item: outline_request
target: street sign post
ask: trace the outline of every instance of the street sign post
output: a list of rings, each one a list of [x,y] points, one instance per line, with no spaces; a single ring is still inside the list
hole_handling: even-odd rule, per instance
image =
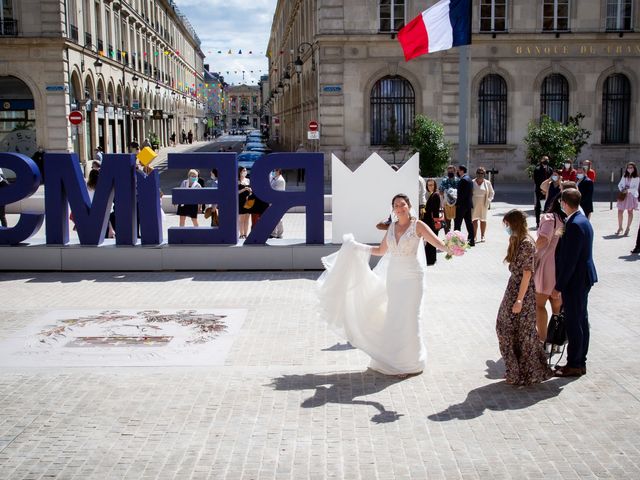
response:
[[[308,134],[307,136],[308,140],[319,140],[320,138],[320,132],[316,131],[312,131],[310,130],[306,133]]]
[[[74,125],[79,125],[83,120],[83,114],[79,111],[71,111],[68,117],[70,123]]]

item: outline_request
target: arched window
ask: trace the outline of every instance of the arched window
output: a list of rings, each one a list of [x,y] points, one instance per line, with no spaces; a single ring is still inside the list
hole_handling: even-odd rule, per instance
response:
[[[547,115],[552,119],[565,124],[568,120],[569,92],[568,82],[564,76],[560,74],[551,74],[545,78],[542,84],[540,97],[541,107],[541,115]]]
[[[370,97],[371,115],[371,145],[382,145],[390,143],[396,133],[399,143],[405,145],[409,143],[409,138],[413,125],[415,113],[415,95],[414,90],[409,81],[399,76],[388,76],[379,80],[372,89]]]
[[[479,129],[478,144],[506,144],[507,122],[507,88],[505,80],[499,75],[495,74],[489,74],[483,78],[480,84],[478,97],[479,107]]]
[[[631,88],[628,78],[622,74],[611,74],[605,81],[603,88],[603,94],[602,143],[607,144],[629,144],[630,112]]]

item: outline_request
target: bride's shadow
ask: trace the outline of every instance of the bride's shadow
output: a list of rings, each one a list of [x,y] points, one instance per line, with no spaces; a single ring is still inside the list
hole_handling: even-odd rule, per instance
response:
[[[325,374],[285,375],[274,379],[270,386],[279,391],[306,390],[315,390],[314,395],[304,400],[301,405],[302,408],[313,408],[322,406],[329,403],[372,406],[379,412],[370,419],[375,423],[390,423],[398,420],[404,415],[391,410],[387,410],[384,405],[379,402],[373,401],[357,400],[355,398],[377,393],[392,385],[401,381],[399,378],[380,374],[372,370],[368,370],[364,372],[356,372]]]
[[[455,420],[469,420],[481,416],[486,410],[499,411],[524,409],[559,395],[565,385],[575,380],[577,377],[567,377],[548,380],[539,384],[523,387],[516,387],[508,384],[504,381],[496,382],[471,390],[464,401],[458,404],[452,404],[445,410],[428,416],[429,420],[437,422]],[[486,378],[493,379],[504,378],[504,362],[500,359],[496,362],[489,360],[487,362]]]

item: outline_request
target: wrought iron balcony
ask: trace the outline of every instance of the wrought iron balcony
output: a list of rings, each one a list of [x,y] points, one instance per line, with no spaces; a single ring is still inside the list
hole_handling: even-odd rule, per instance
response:
[[[0,20],[0,36],[18,36],[17,20]]]

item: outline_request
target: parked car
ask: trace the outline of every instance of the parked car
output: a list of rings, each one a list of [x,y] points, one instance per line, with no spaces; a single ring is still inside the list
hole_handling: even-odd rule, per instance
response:
[[[242,167],[247,168],[248,174],[256,161],[266,155],[262,152],[254,151],[243,151],[237,155],[238,167]]]
[[[250,142],[245,145],[244,149],[247,151],[257,151],[265,153],[270,153],[273,151],[267,145],[261,142]]]

